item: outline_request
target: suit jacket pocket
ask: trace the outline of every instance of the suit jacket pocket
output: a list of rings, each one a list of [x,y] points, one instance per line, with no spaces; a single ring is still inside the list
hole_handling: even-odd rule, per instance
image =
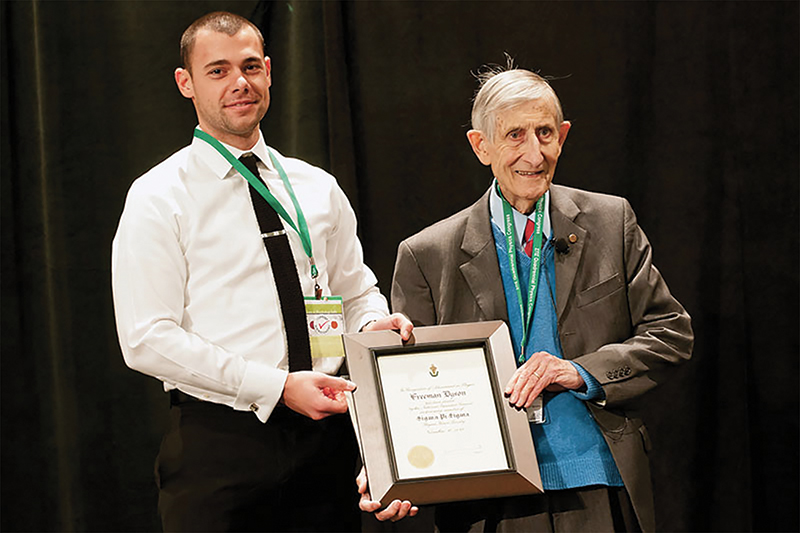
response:
[[[597,301],[618,291],[624,288],[624,283],[622,278],[618,272],[611,277],[577,294],[577,307],[583,307]]]

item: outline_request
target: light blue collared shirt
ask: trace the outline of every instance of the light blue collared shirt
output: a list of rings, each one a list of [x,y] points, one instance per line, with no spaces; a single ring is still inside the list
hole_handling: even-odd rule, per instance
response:
[[[498,193],[497,186],[493,184],[490,196],[490,212],[493,223],[504,232],[505,230],[504,214],[502,200]],[[514,217],[514,225],[518,243],[524,247],[523,235],[528,219],[534,220],[535,212],[533,212],[529,215],[525,215],[514,209],[512,209]],[[549,239],[551,235],[550,204],[550,193],[548,189],[544,196],[545,200],[544,210],[543,235],[545,240]]]

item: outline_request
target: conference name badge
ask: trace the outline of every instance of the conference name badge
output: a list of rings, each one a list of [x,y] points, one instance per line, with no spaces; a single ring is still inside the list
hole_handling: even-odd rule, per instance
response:
[[[310,296],[305,298],[305,306],[312,358],[345,357],[342,335],[345,331],[343,308],[343,301],[341,296],[329,296],[319,299]]]

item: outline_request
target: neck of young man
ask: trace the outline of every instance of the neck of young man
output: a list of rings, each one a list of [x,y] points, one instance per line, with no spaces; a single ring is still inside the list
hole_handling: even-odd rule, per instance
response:
[[[223,132],[205,126],[200,122],[201,129],[212,136],[219,141],[223,143],[243,151],[251,150],[257,143],[259,139],[259,130],[257,126],[250,131],[242,134]]]

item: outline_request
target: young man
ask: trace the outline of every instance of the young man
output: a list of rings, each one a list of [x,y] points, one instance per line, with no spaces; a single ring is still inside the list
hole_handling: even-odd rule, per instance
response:
[[[270,106],[271,65],[259,29],[244,18],[219,11],[196,20],[181,37],[182,66],[174,72],[180,94],[193,101],[199,125],[190,144],[136,180],[130,189],[113,245],[113,292],[118,331],[125,362],[132,368],[162,380],[171,397],[171,425],[163,441],[156,466],[160,511],[165,531],[290,530],[354,531],[361,527],[354,479],[358,452],[343,393],[356,385],[337,376],[342,357],[312,357],[303,296],[341,296],[347,331],[397,329],[407,339],[412,326],[402,314],[390,315],[372,272],[364,263],[353,211],[332,175],[301,161],[285,157],[266,145],[258,125]]]

